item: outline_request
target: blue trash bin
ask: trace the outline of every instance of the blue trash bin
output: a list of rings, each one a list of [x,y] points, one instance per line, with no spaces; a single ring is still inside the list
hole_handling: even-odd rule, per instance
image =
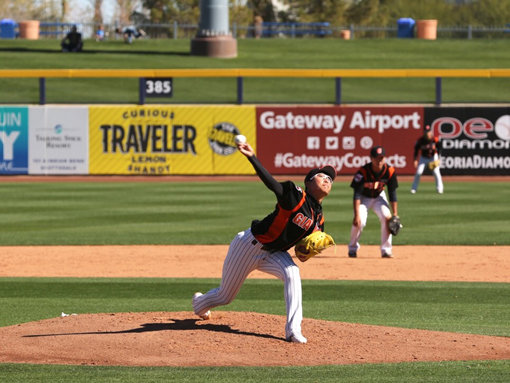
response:
[[[400,38],[413,38],[414,36],[414,32],[415,20],[411,18],[400,18],[397,22],[397,37]]]
[[[4,19],[0,20],[0,38],[5,39],[12,39],[16,38],[16,28],[17,24],[14,20],[8,19]]]

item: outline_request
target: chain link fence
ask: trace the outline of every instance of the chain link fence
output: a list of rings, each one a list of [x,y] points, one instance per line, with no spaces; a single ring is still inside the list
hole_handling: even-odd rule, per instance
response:
[[[375,38],[397,38],[398,26],[390,27],[366,26],[349,25],[345,26],[333,26],[321,27],[319,33],[312,28],[298,29],[290,23],[282,23],[275,30],[275,25],[262,28],[262,38],[302,38],[306,37],[329,38],[345,38],[345,31],[349,31],[348,35],[350,39]],[[465,39],[488,38],[510,38],[510,24],[503,27],[476,27],[472,26],[442,27],[437,27],[437,38]],[[198,24],[187,24],[176,22],[165,24],[141,24],[136,26],[146,32],[145,38],[158,39],[168,38],[173,39],[189,39],[195,37],[198,29]],[[86,39],[95,38],[99,25],[92,23],[71,23],[45,22],[40,24],[40,38],[49,39],[61,39],[70,30],[73,25],[77,25],[78,29]],[[232,22],[231,31],[234,38],[255,38],[255,27],[251,25],[238,25]],[[115,32],[117,28],[124,27],[116,24],[103,24],[105,40],[123,39],[121,34]],[[303,28],[303,23],[299,23],[300,28]],[[308,23],[312,25],[317,23]]]

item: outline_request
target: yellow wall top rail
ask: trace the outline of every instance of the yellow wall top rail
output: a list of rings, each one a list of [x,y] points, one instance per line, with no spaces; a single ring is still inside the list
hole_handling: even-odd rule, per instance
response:
[[[435,78],[436,88],[436,105],[442,104],[442,78],[497,78],[510,77],[510,68],[474,69],[342,69],[266,69],[244,68],[233,68],[229,69],[0,69],[0,78],[39,78],[39,104],[44,105],[46,101],[46,78],[139,78],[139,104],[144,104],[146,95],[146,84],[157,79],[179,78],[237,78],[237,104],[243,104],[243,84],[244,78],[333,78],[335,82],[335,104],[341,104],[342,96],[342,78]]]
[[[510,68],[478,69],[260,69],[238,68],[236,69],[0,69],[0,78],[141,78],[164,77],[275,77],[342,78],[435,78],[440,77],[461,78],[465,77],[478,78],[489,78],[510,77]]]

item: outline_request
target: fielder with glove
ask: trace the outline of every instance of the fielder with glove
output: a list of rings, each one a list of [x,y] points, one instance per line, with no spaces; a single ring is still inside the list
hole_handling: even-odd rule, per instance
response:
[[[441,147],[441,143],[439,139],[433,135],[433,131],[429,125],[426,125],[424,129],[424,133],[416,142],[414,148],[414,164],[416,171],[411,190],[412,195],[416,193],[418,189],[420,178],[424,171],[425,167],[428,167],[434,176],[435,180],[436,188],[437,193],[442,194],[443,192],[443,184],[440,169],[440,164],[439,155]]]
[[[399,216],[393,215],[388,221],[388,228],[391,234],[395,236],[398,235],[398,234],[403,226],[401,223]]]
[[[385,149],[380,146],[376,146],[371,149],[370,153],[371,161],[359,169],[354,176],[350,186],[354,189],[353,204],[354,216],[351,231],[351,236],[348,248],[348,256],[352,258],[357,258],[357,252],[360,247],[359,239],[366,224],[368,215],[368,210],[372,209],[379,219],[381,226],[381,245],[380,249],[382,258],[389,258],[393,257],[392,250],[392,234],[390,231],[390,223],[392,216],[398,217],[398,210],[397,195],[396,191],[398,184],[395,168],[386,164]],[[385,187],[388,186],[389,203],[386,196]]]

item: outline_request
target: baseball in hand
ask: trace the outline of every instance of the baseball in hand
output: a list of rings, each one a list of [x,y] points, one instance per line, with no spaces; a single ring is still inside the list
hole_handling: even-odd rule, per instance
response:
[[[234,139],[235,143],[238,144],[242,144],[246,143],[247,140],[245,136],[240,134],[241,135],[236,135]]]

